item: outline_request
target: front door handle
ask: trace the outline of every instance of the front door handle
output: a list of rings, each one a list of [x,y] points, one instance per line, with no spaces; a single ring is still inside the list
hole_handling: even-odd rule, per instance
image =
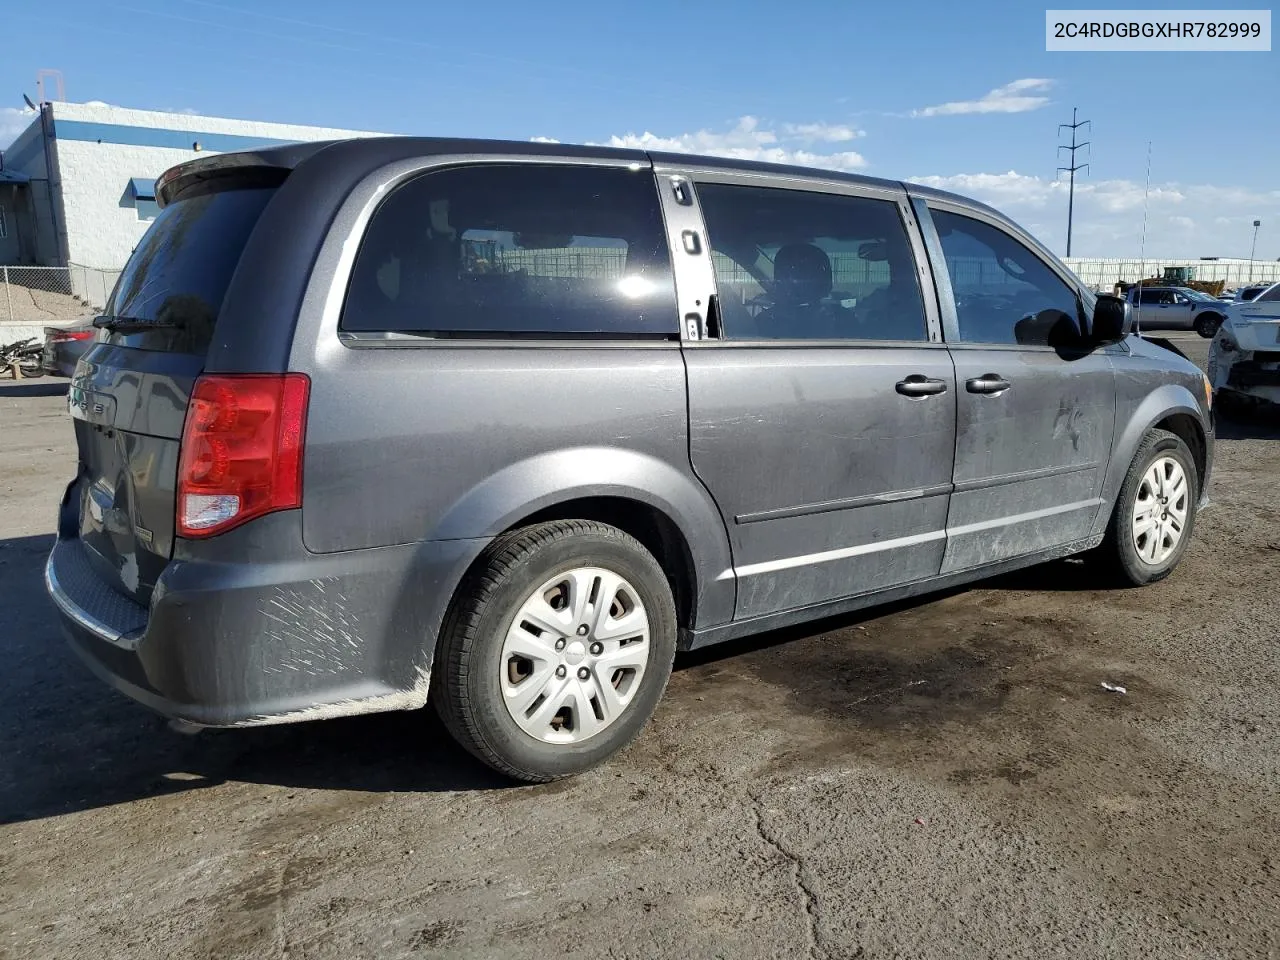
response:
[[[1011,385],[1008,381],[995,374],[988,373],[978,378],[974,378],[966,380],[966,389],[972,393],[992,395],[1001,393],[1009,389]]]
[[[895,389],[899,394],[913,398],[921,398],[944,393],[947,388],[947,381],[940,379],[935,379],[916,374],[907,377],[896,384]]]

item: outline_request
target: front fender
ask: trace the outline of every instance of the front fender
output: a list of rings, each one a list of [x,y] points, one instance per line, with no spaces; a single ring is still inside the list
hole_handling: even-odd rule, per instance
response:
[[[1099,511],[1094,530],[1095,535],[1104,532],[1110,519],[1111,512],[1142,438],[1157,424],[1171,416],[1181,414],[1189,416],[1195,420],[1204,436],[1206,449],[1205,477],[1201,478],[1201,501],[1204,502],[1209,472],[1212,464],[1212,428],[1207,422],[1199,400],[1185,385],[1174,383],[1165,383],[1146,394],[1126,416],[1117,409],[1117,430],[1103,491],[1105,509]]]
[[[732,619],[735,587],[728,538],[719,512],[707,491],[691,474],[683,472],[664,461],[632,450],[605,446],[574,448],[543,453],[509,465],[467,491],[445,513],[426,539],[445,540],[493,537],[532,514],[575,499],[607,496],[637,501],[663,513],[682,534],[692,555],[697,624],[716,625]]]

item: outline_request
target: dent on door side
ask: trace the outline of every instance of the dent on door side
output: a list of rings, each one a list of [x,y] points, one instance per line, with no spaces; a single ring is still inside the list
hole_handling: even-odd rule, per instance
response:
[[[1065,361],[1053,352],[956,352],[958,382],[980,375],[990,366],[1011,382],[1011,388],[1000,396],[966,395],[959,405],[955,482],[948,522],[948,543],[941,572],[947,573],[1033,553],[1088,538],[1101,503],[1101,492],[1114,432],[1115,414],[1114,376],[1109,357],[1099,353]]]

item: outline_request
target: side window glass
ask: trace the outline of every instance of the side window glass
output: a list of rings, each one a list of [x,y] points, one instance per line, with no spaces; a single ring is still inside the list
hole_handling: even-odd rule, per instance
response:
[[[926,341],[926,323],[915,263],[898,207],[892,201],[785,189],[702,183],[697,190],[707,228],[726,339],[834,339]]]
[[[1257,302],[1275,302],[1280,301],[1280,283],[1269,288],[1255,298]]]
[[[669,253],[652,172],[576,166],[477,165],[424,174],[395,189],[373,215],[356,258],[341,321],[343,330],[372,332],[403,331],[435,336],[570,335],[677,336],[677,311]]]
[[[1081,334],[1078,297],[1074,289],[1058,277],[1036,254],[1007,232],[976,219],[933,209],[932,216],[938,231],[954,293],[961,340],[967,342],[1030,345],[1069,346],[1080,342]]]

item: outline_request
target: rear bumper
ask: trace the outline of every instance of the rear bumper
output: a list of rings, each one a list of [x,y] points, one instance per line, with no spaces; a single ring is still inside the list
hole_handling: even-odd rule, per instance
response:
[[[46,565],[46,585],[73,650],[107,683],[163,715],[198,725],[220,727],[276,723],[420,707],[426,702],[434,642],[453,588],[486,541],[466,540],[430,542],[328,555],[308,555],[301,544],[299,511],[267,516],[227,535],[209,559],[176,558],[168,565],[146,608],[119,594],[94,574],[78,537],[60,534]]]
[[[1229,369],[1226,384],[1227,388],[1245,389],[1253,387],[1275,387],[1280,386],[1280,369],[1266,369],[1259,361],[1241,360],[1231,365]]]
[[[92,345],[92,341],[86,342],[75,341],[59,344],[47,339],[50,328],[46,328],[46,340],[42,356],[42,364],[45,374],[72,378],[79,360]]]

